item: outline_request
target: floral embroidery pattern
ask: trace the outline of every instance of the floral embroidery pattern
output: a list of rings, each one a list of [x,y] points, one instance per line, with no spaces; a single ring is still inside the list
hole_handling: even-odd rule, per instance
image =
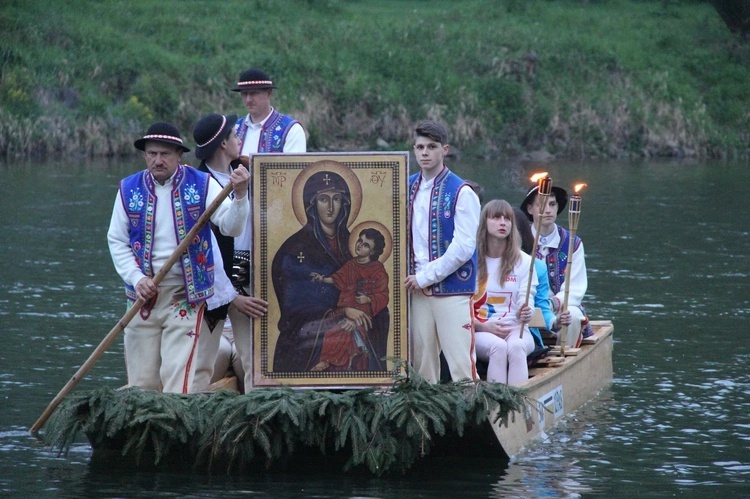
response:
[[[173,301],[172,305],[174,317],[176,318],[192,320],[192,315],[196,309],[196,305],[189,303],[185,299],[181,300]]]
[[[130,197],[128,203],[128,211],[139,211],[143,207],[144,203],[144,197],[140,190],[141,189],[135,189],[130,191]]]
[[[189,184],[184,190],[184,200],[189,204],[196,204],[200,202],[201,198],[200,194],[196,188],[195,184]]]

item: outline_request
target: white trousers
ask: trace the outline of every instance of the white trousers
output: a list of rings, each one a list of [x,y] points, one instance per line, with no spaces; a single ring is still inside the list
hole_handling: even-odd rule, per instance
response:
[[[520,329],[516,328],[504,339],[488,332],[476,332],[476,354],[478,359],[488,362],[487,381],[506,383],[512,385],[519,385],[528,379],[528,370],[527,357],[535,348],[533,337],[529,330],[525,328],[523,338],[520,337]]]
[[[220,345],[221,338],[224,327],[225,320],[219,320],[216,324],[213,330],[210,330],[204,316],[202,321],[196,356],[196,367],[191,392],[198,392],[207,390],[209,386],[213,381],[214,369]]]
[[[253,319],[241,312],[233,306],[230,306],[229,313],[233,336],[233,344],[236,354],[237,360],[233,361],[234,371],[238,378],[240,389],[244,392],[252,388],[253,368]]]
[[[192,392],[205,391],[210,384],[219,380],[225,376],[231,363],[234,373],[238,379],[238,387],[244,394],[244,387],[251,387],[251,381],[253,361],[252,336],[252,319],[239,311],[234,305],[230,305],[228,311],[230,333],[224,333],[225,321],[220,321],[212,332],[208,333],[208,325],[203,321],[199,340],[195,375]]]
[[[219,348],[215,363],[213,376],[211,382],[216,382],[223,378],[231,368],[234,374],[237,378],[239,391],[244,393],[244,370],[234,345],[234,338],[231,326],[226,327],[220,341]]]
[[[410,295],[410,336],[412,365],[425,379],[432,383],[437,383],[440,378],[440,355],[441,349],[449,366],[452,379],[456,381],[467,378],[477,380],[471,296],[466,295],[444,296],[429,296],[418,290]]]
[[[149,389],[175,393],[186,393],[190,392],[195,370],[196,350],[205,303],[187,304],[184,286],[160,286],[154,305],[150,309],[142,308],[124,329],[125,358],[129,385]]]

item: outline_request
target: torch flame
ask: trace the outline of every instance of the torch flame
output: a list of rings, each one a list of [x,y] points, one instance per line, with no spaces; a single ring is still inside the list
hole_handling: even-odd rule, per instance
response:
[[[539,180],[548,176],[548,174],[547,172],[543,172],[541,173],[537,173],[531,176],[530,179],[533,182],[538,182]]]
[[[587,186],[587,184],[585,183],[575,184],[574,190],[575,194],[578,194],[581,190]]]

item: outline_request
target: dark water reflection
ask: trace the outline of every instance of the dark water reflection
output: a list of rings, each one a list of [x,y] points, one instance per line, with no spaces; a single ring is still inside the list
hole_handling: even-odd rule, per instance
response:
[[[3,215],[4,263],[0,292],[0,495],[78,497],[173,496],[210,497],[214,496],[421,497],[431,496],[522,497],[707,495],[750,496],[750,344],[747,340],[750,304],[747,279],[750,274],[749,210],[744,200],[750,181],[749,165],[662,163],[557,163],[546,168],[556,183],[568,187],[580,181],[587,182],[579,231],[586,245],[590,289],[588,303],[592,316],[615,321],[614,384],[588,405],[562,422],[545,440],[510,462],[485,459],[457,462],[445,459],[430,469],[418,467],[407,475],[376,478],[315,472],[271,473],[248,477],[209,476],[178,472],[144,473],[91,465],[89,448],[83,440],[66,456],[57,456],[28,435],[27,429],[125,311],[119,303],[120,284],[109,260],[105,234],[118,179],[142,165],[131,163],[1,165],[0,204]],[[533,170],[504,163],[460,164],[454,170],[485,185],[485,199],[500,197],[519,204]],[[115,343],[78,389],[125,383],[121,342]]]

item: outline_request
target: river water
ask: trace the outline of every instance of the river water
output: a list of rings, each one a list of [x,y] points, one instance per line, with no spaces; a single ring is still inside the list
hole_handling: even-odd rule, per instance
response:
[[[512,462],[487,458],[458,462],[446,460],[404,475],[385,477],[312,473],[260,473],[250,476],[193,476],[190,471],[162,473],[120,471],[90,464],[90,448],[83,439],[67,456],[59,456],[28,434],[28,428],[123,314],[120,283],[109,258],[105,236],[118,179],[142,167],[141,158],[125,161],[22,163],[0,164],[0,200],[4,266],[0,283],[0,495],[35,497],[235,496],[398,497],[454,496],[467,497],[673,496],[718,494],[733,497],[750,496],[750,287],[750,210],[745,199],[750,185],[750,164],[691,162],[557,162],[543,168],[562,187],[586,181],[578,233],[585,242],[589,279],[588,309],[592,318],[615,321],[614,381],[611,386]],[[519,204],[534,170],[507,162],[463,162],[453,167],[456,172],[484,184],[486,200],[497,197]],[[76,390],[89,390],[104,385],[116,387],[125,383],[122,343],[119,338]],[[567,224],[566,210],[558,221]]]

